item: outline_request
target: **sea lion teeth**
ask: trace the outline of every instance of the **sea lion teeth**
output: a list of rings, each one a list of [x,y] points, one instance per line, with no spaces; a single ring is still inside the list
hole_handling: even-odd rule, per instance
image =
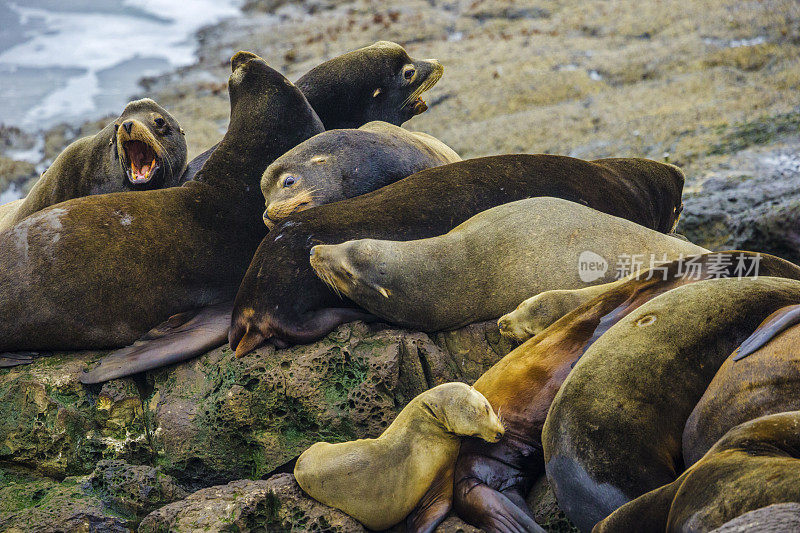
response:
[[[180,125],[168,112],[151,99],[142,99],[129,102],[118,118],[107,125],[95,135],[81,138],[69,145],[42,175],[25,199],[0,207],[0,230],[7,229],[33,214],[51,205],[86,196],[146,189],[156,189],[177,186],[186,163],[186,140],[180,133]],[[146,161],[155,160],[158,164],[158,157],[164,158],[170,165],[153,180],[148,179],[135,183],[132,179],[136,170]],[[151,118],[158,114],[164,121],[163,127],[158,127]],[[122,122],[130,126],[130,132],[124,127],[119,127]],[[156,176],[151,165],[151,176]]]

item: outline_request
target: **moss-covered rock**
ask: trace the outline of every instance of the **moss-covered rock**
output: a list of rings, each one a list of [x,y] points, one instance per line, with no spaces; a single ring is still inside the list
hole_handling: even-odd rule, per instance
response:
[[[134,523],[129,516],[118,513],[105,506],[103,502],[87,488],[85,480],[80,478],[67,478],[61,483],[45,478],[29,478],[0,473],[0,531],[11,533],[31,532],[40,533],[127,533],[133,531]]]
[[[133,465],[158,466],[186,487],[195,489],[238,479],[264,477],[298,456],[306,447],[319,440],[335,442],[379,435],[411,398],[435,385],[454,380],[471,382],[514,346],[500,338],[494,323],[477,324],[456,331],[433,335],[357,323],[345,325],[317,343],[278,350],[267,346],[239,360],[226,348],[219,348],[188,362],[89,388],[77,381],[80,372],[104,354],[100,353],[64,353],[38,358],[32,365],[0,370],[0,461],[56,478],[92,473],[99,460],[122,459]]]
[[[154,467],[143,465],[132,465],[120,460],[105,460],[98,463],[97,467],[87,480],[87,487],[110,508],[127,516],[131,515],[141,519],[151,512],[165,505],[187,497],[189,493],[177,484],[171,476],[164,474]]]
[[[408,401],[430,387],[448,381],[459,380],[472,382],[487,368],[511,349],[512,345],[500,341],[493,323],[480,324],[438,336],[433,340],[426,334],[393,329],[383,329],[357,323],[342,326],[320,342],[281,350],[265,347],[237,360],[228,348],[220,348],[185,364],[152,372],[147,378],[154,391],[145,402],[153,428],[152,440],[159,465],[183,482],[196,486],[246,477],[260,478],[279,468],[316,441],[337,442],[379,435]]]
[[[78,381],[78,375],[88,362],[101,357],[97,354],[56,354],[38,359],[34,364],[0,371],[0,461],[27,468],[44,475],[59,478],[90,473],[98,461],[105,458],[124,458],[136,462],[146,461],[152,455],[147,437],[142,402],[134,382],[130,380],[120,380],[108,383],[94,391],[89,390]]]

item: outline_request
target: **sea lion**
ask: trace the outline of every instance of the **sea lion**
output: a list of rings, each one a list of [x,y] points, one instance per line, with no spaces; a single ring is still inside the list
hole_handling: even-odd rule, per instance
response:
[[[314,136],[281,156],[265,171],[261,184],[267,203],[264,220],[268,227],[274,226],[274,222],[296,211],[368,192],[420,170],[460,160],[459,156],[442,142],[424,133],[411,132],[387,123],[375,121],[357,129],[327,131]],[[230,323],[233,301],[172,318],[156,327],[135,343],[105,357],[94,371],[94,375],[120,377],[119,372],[123,369],[145,370],[163,364],[177,362],[205,352],[224,341]],[[295,182],[286,185],[290,176]]]
[[[427,110],[427,105],[420,96],[435,85],[443,74],[443,66],[435,59],[412,59],[401,45],[387,41],[381,41],[333,58],[320,64],[301,77],[296,83],[322,121],[326,130],[349,128],[357,128],[371,121],[382,121],[399,126],[411,118]],[[214,146],[191,161],[181,180],[190,180],[217,147]]]
[[[554,398],[542,432],[546,473],[561,508],[582,531],[587,531],[621,505],[655,488],[675,480],[681,470],[681,437],[686,421],[722,362],[757,326],[770,312],[800,299],[800,281],[770,277],[736,279],[711,279],[676,288],[645,303],[613,326],[588,348]]]
[[[524,500],[534,482],[544,471],[541,438],[542,428],[549,408],[556,393],[577,360],[603,333],[642,304],[676,287],[715,277],[737,277],[741,275],[765,275],[787,277],[800,280],[800,267],[777,257],[748,252],[730,251],[711,253],[685,258],[644,270],[617,283],[596,298],[580,306],[508,354],[480,377],[473,386],[485,396],[495,410],[503,413],[506,435],[494,445],[468,438],[463,441],[455,469],[454,506],[461,518],[485,530],[496,531],[514,525],[520,530],[532,529],[535,520]]]
[[[800,531],[800,503],[781,503],[771,505],[745,513],[715,529],[710,533],[751,533],[756,530],[762,533],[784,533],[788,531]]]
[[[747,340],[721,366],[688,419],[683,434],[683,458],[687,466],[699,460],[714,443],[729,429],[739,424],[764,415],[800,409],[800,304],[779,309],[769,316]]]
[[[399,241],[363,239],[332,245],[317,245],[311,249],[310,264],[323,281],[374,315],[390,323],[413,330],[434,331],[455,329],[468,324],[497,318],[511,309],[525,296],[556,288],[576,289],[591,283],[607,283],[620,276],[614,265],[624,257],[644,257],[667,261],[708,252],[704,248],[579,204],[558,198],[538,197],[504,204],[479,213],[444,235],[421,240]],[[610,265],[603,274],[582,280],[578,263],[587,252],[594,253],[593,260]]]
[[[377,439],[365,439],[335,444],[317,442],[301,454],[294,467],[294,475],[301,488],[312,497],[326,505],[340,509],[372,530],[384,530],[407,518],[407,529],[415,531],[433,531],[449,512],[452,499],[452,467],[459,448],[461,436],[473,436],[495,443],[504,433],[503,425],[482,395],[464,383],[445,383],[418,395],[400,412],[390,426]]]
[[[187,149],[183,131],[175,118],[153,100],[146,98],[128,103],[121,115],[95,135],[78,139],[63,150],[38,180],[26,197],[13,211],[0,218],[0,230],[7,229],[26,217],[47,207],[73,198],[124,191],[141,191],[176,186],[186,164]]]
[[[340,298],[315,275],[309,263],[309,251],[315,244],[328,244],[366,237],[380,239],[419,239],[443,234],[477,213],[498,205],[534,196],[553,196],[581,203],[607,213],[625,218],[661,232],[671,231],[680,209],[683,175],[677,167],[641,159],[612,159],[589,162],[563,156],[545,155],[508,155],[471,159],[422,171],[368,194],[293,214],[273,229],[259,247],[237,295],[229,340],[240,356],[255,348],[265,339],[275,337],[285,342],[306,343],[320,338],[342,323],[366,315]]]
[[[595,533],[668,531],[669,532],[714,530],[747,513],[773,504],[800,503],[800,411],[789,411],[760,417],[732,428],[696,463],[673,482],[650,492],[622,506],[595,527]],[[758,531],[766,531],[759,526]]]
[[[425,133],[413,132],[386,122],[372,121],[357,129],[343,129],[326,131],[302,143],[279,158],[268,167],[261,180],[261,189],[266,201],[264,220],[268,227],[273,227],[276,222],[297,211],[367,193],[422,170],[462,160],[455,152],[441,141]]]
[[[0,315],[7,317],[0,326],[0,351],[83,349],[113,347],[129,344],[172,314],[231,299],[257,244],[266,231],[259,221],[262,200],[257,184],[268,164],[291,147],[321,131],[322,125],[300,91],[253,53],[239,52],[231,60],[232,73],[229,82],[231,121],[223,142],[195,180],[179,187],[140,192],[125,192],[74,199],[40,211],[0,234]]]
[[[522,342],[542,331],[557,320],[579,306],[625,283],[630,279],[638,278],[642,275],[639,268],[635,268],[633,273],[623,279],[605,284],[591,285],[578,289],[556,289],[543,292],[525,300],[513,311],[498,319],[498,325],[503,336]],[[680,265],[687,279],[710,279],[714,277],[746,277],[762,275],[769,276],[796,278],[797,266],[783,259],[776,263],[777,257],[767,254],[733,251],[724,253],[689,258]],[[660,276],[668,266],[662,264],[657,267]],[[762,270],[761,259],[764,259],[767,270]]]

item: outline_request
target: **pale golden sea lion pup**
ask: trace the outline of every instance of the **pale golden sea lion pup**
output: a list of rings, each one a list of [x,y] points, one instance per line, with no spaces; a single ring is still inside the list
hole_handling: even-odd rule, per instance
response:
[[[187,149],[183,131],[176,119],[153,100],[146,98],[130,102],[118,118],[95,135],[79,139],[66,147],[35,184],[25,199],[0,213],[0,230],[7,229],[28,216],[49,206],[75,198],[116,192],[149,190],[177,186],[186,164]]]
[[[485,398],[471,387],[462,383],[445,383],[418,395],[400,412],[394,422],[377,439],[364,439],[336,444],[322,442],[314,444],[299,457],[294,470],[298,484],[312,497],[325,504],[340,509],[371,529],[382,530],[397,524],[407,517],[407,528],[414,531],[432,531],[444,518],[452,505],[453,467],[459,449],[461,436],[475,436],[494,443],[505,433],[502,424]]]

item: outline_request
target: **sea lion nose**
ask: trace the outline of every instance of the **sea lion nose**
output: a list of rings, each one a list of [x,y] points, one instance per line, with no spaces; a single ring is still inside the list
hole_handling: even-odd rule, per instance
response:
[[[133,125],[133,122],[131,121],[127,121],[122,124],[122,125],[126,132],[129,134],[131,133]]]

